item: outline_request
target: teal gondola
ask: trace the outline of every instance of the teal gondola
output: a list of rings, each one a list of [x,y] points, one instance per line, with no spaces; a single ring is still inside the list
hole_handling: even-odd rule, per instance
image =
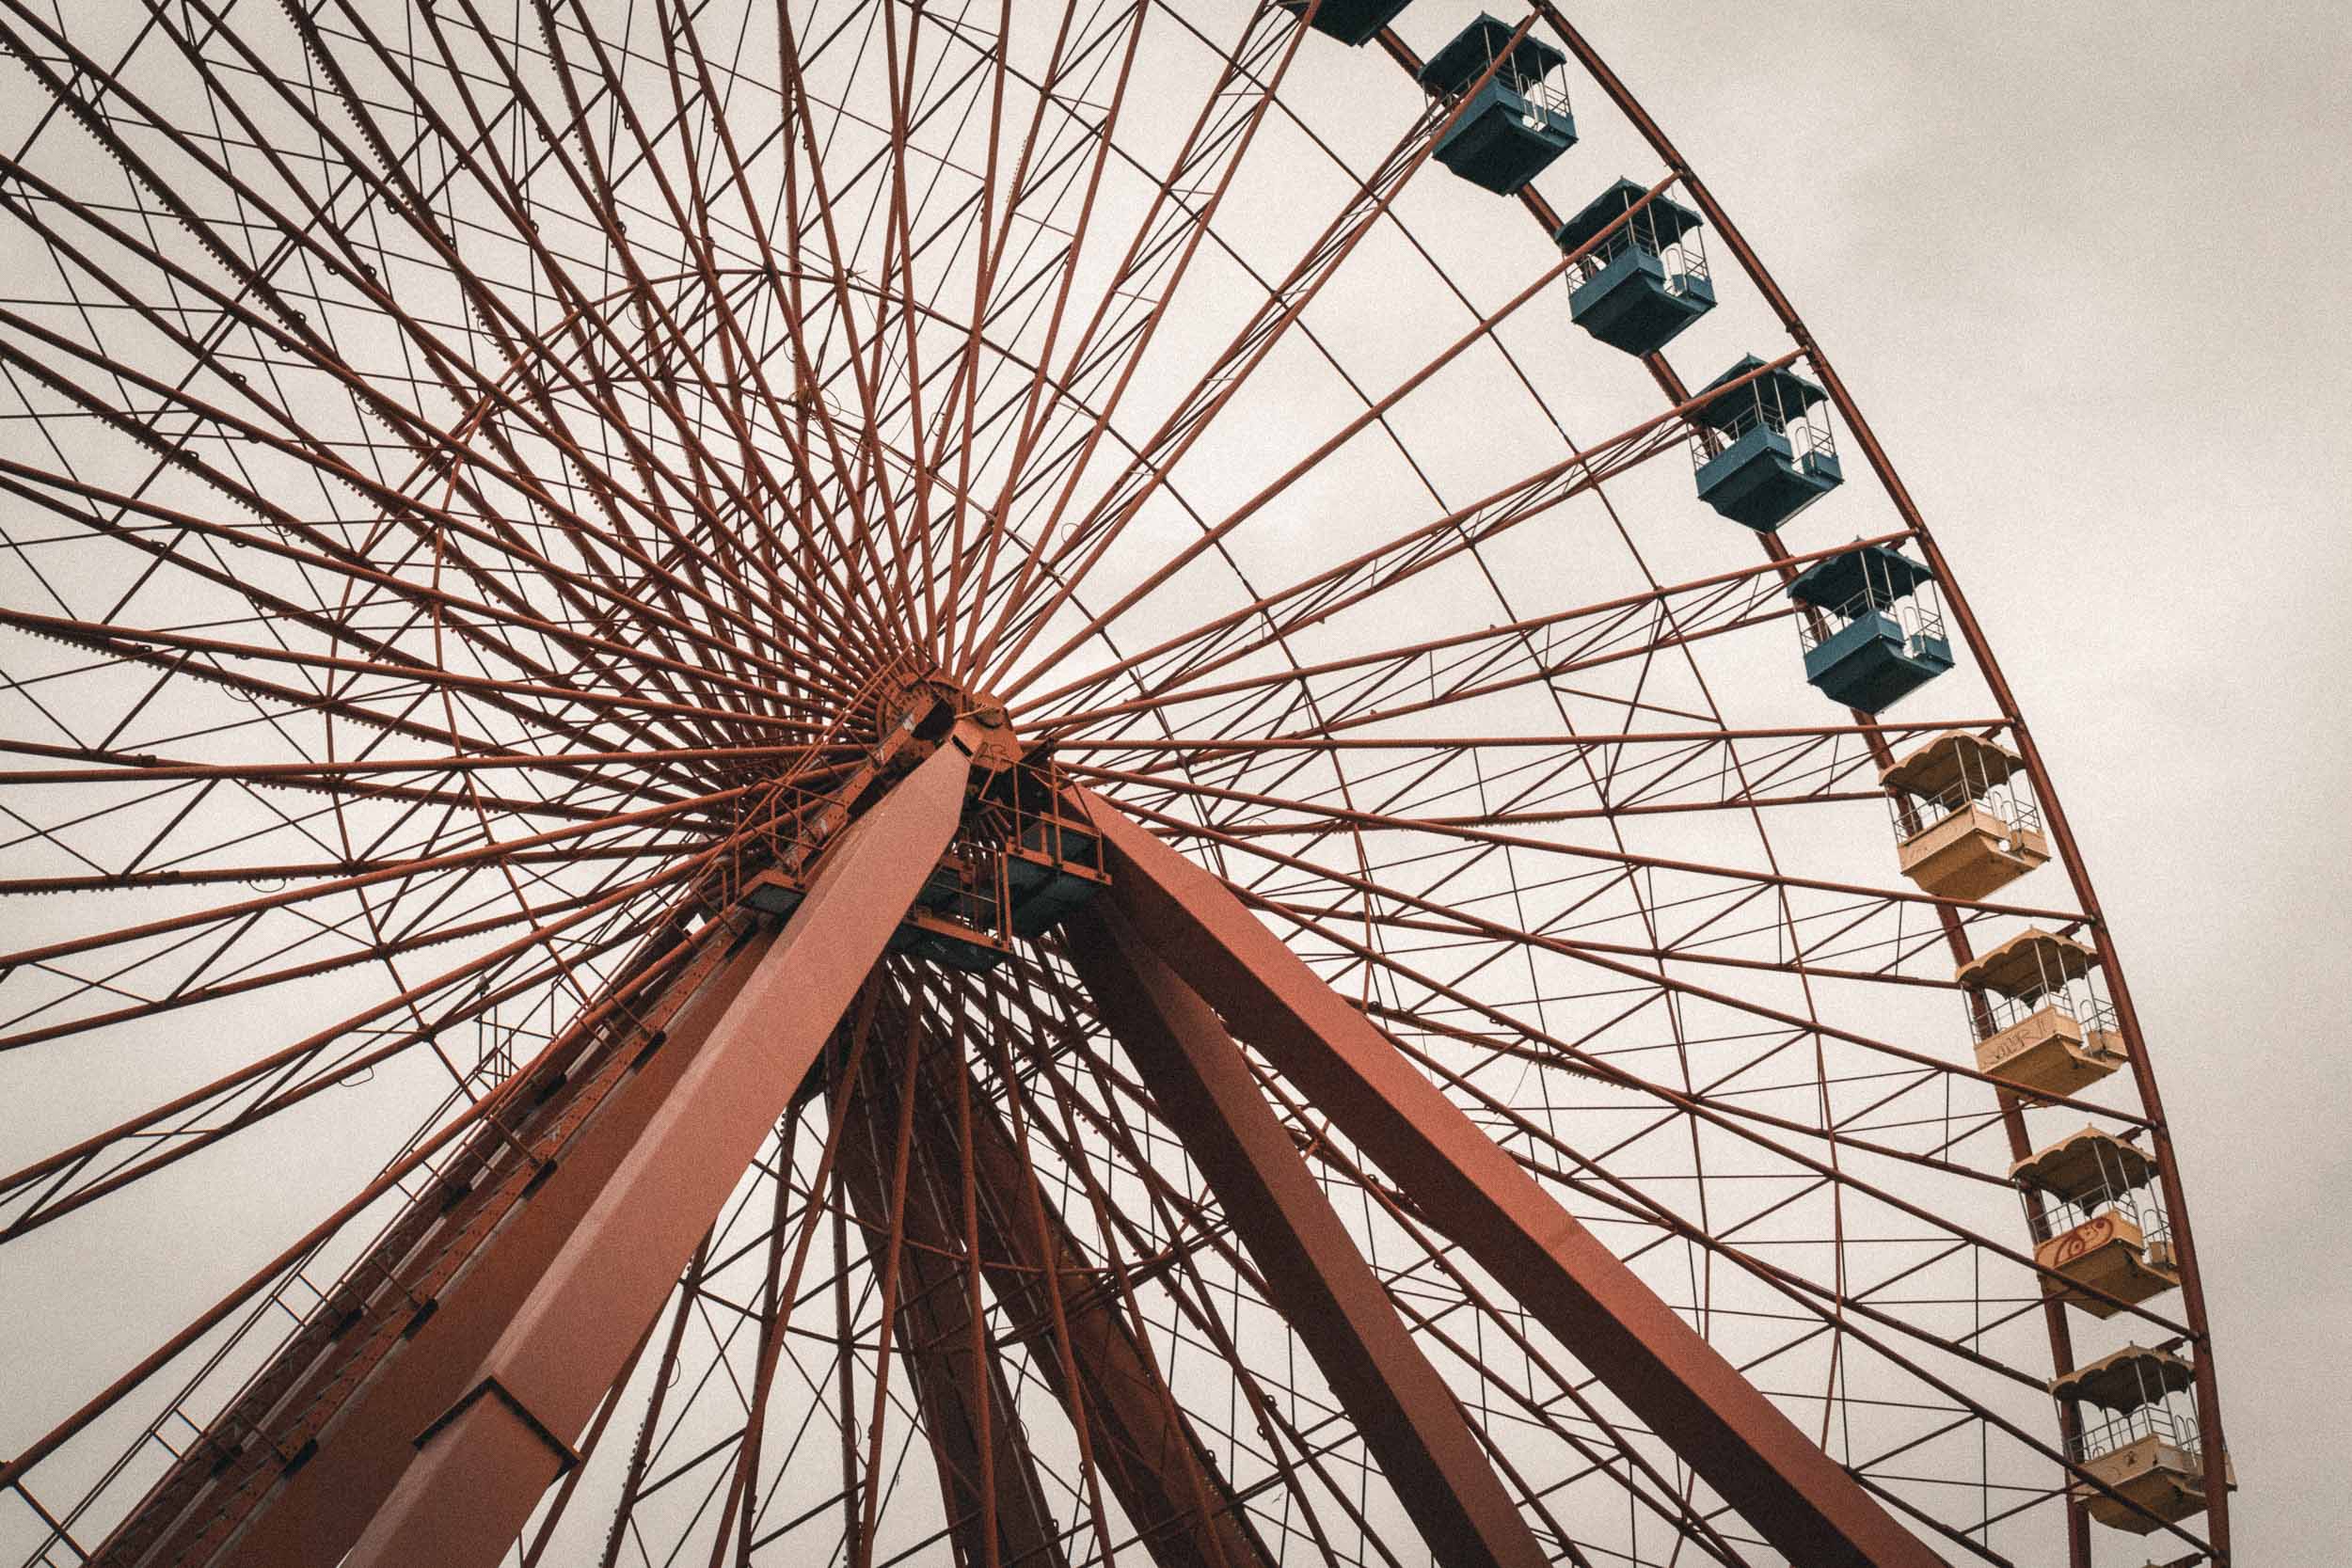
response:
[[[1555,230],[1554,240],[1565,254],[1593,246],[1569,271],[1571,320],[1597,340],[1637,356],[1656,353],[1717,303],[1700,239],[1700,214],[1661,194],[1634,213],[1645,188],[1622,178]]]
[[[1010,929],[1018,936],[1034,939],[1057,926],[1066,917],[1089,902],[1108,879],[1101,868],[1102,853],[1099,839],[1089,831],[1051,818],[1030,823],[1005,852]]]
[[[1866,546],[1825,558],[1804,572],[1788,586],[1788,597],[1815,613],[1799,617],[1808,683],[1845,706],[1873,715],[1950,669],[1954,663],[1931,569],[1885,546]]]
[[[1411,0],[1326,0],[1308,16],[1309,24],[1316,30],[1351,46],[1359,46],[1374,38],[1407,7]],[[1305,16],[1310,10],[1309,0],[1281,0],[1283,8]]]
[[[1786,368],[1774,370],[1707,402],[1692,413],[1697,429],[1692,447],[1698,495],[1720,515],[1759,532],[1770,532],[1843,482],[1827,416],[1814,411],[1826,398],[1821,388]],[[1723,387],[1759,369],[1765,362],[1751,355],[1744,356],[1702,391]]]
[[[1576,142],[1576,132],[1564,90],[1544,81],[1567,59],[1562,50],[1528,36],[1511,46],[1513,26],[1484,13],[1426,62],[1417,76],[1423,88],[1451,106],[1459,101],[1494,63],[1494,71],[1457,116],[1432,155],[1459,176],[1499,195],[1514,195]]]

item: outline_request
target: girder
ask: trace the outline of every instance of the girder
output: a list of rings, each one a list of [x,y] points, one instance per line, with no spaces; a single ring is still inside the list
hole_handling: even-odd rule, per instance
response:
[[[1111,1030],[1124,1042],[1163,1117],[1206,1176],[1227,1218],[1257,1261],[1272,1300],[1318,1364],[1438,1561],[1451,1568],[1535,1568],[1548,1560],[1440,1374],[1418,1347],[1280,1121],[1267,1104],[1239,1050],[1206,1003],[1139,940],[1117,909],[1074,916],[1068,930],[1073,958]]]
[[[1463,1248],[1767,1539],[1794,1561],[1837,1568],[1936,1568],[1938,1560],[1552,1197],[1215,878],[1096,797],[1085,801],[1105,839],[1112,907],[1236,1032],[1260,1049],[1348,1137],[1366,1151],[1433,1226]]]
[[[392,1450],[421,1424],[395,1390],[413,1386],[428,1404],[445,1373],[437,1356],[467,1332],[441,1306],[460,1292],[495,1288],[481,1257],[533,1193],[539,1172],[574,1158],[597,1126],[636,1117],[746,977],[758,954],[752,926],[729,921],[701,936],[698,948],[645,1002],[619,1012],[517,1083],[499,1121],[468,1139],[227,1411],[219,1415],[91,1557],[105,1564],[191,1564],[212,1562],[232,1543],[245,1560],[263,1561],[336,1528],[313,1511],[338,1514],[343,1495],[334,1480],[343,1467]]]
[[[920,1106],[900,1189],[894,1193],[892,1171],[902,1097],[914,1089],[895,1083],[898,1064],[890,1053],[868,1053],[854,1086],[835,1084],[831,1097],[834,1115],[847,1119],[836,1163],[878,1276],[896,1259],[898,1281],[893,1358],[907,1370],[935,1460],[957,1560],[972,1568],[993,1562],[1057,1568],[1068,1560],[996,1347],[988,1337],[968,1288],[969,1267],[954,1260],[965,1248],[961,1182],[951,1150],[944,1161]]]
[[[942,745],[865,810],[820,856],[811,889],[696,1053],[607,1171],[560,1165],[541,1200],[525,1210],[564,1227],[523,1298],[508,1307],[496,1338],[464,1380],[455,1402],[427,1419],[409,1462],[352,1550],[351,1566],[494,1563],[520,1531],[542,1491],[576,1460],[569,1446],[608,1393],[631,1348],[786,1107],[949,843],[961,815],[971,755],[955,743]]]
[[[1038,1370],[1064,1405],[1087,1422],[1094,1463],[1158,1568],[1266,1568],[1274,1561],[1208,1447],[1175,1397],[1116,1291],[1094,1290],[1095,1276],[1064,1215],[1045,1191],[1003,1113],[968,1076],[960,1092],[969,1096],[971,1164],[985,1200],[978,1209],[983,1255],[992,1290],[1013,1322],[1040,1323],[1050,1317],[1044,1282],[1049,1276],[1073,1282],[1062,1297],[1068,1343],[1082,1386],[1073,1392],[1057,1355],[1038,1356]],[[956,1146],[936,1137],[917,1145],[918,1159],[945,1160]]]

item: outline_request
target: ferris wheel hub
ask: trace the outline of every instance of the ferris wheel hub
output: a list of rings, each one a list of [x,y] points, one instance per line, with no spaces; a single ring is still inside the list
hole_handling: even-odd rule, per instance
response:
[[[1012,724],[1004,702],[960,682],[935,668],[901,678],[881,703],[885,736],[906,729],[924,753],[951,736],[972,757],[977,773],[986,776],[1022,763],[1028,747]]]

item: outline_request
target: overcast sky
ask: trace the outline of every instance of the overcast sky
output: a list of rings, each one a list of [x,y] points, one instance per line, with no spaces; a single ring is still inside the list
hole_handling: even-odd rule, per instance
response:
[[[2342,1501],[2351,1260],[2342,1212],[2352,1185],[2342,1118],[2351,1087],[2336,978],[2352,948],[2351,850],[2352,728],[2344,719],[2352,470],[2352,279],[2344,264],[2352,24],[2338,6],[1967,4],[1936,8],[1833,0],[1771,8],[1727,0],[1663,6],[1619,3],[1574,14],[1738,219],[1805,316],[1902,469],[1988,632],[2052,769],[2096,881],[2158,1066],[2197,1227],[2233,1459],[2245,1488],[2234,1514],[2242,1562],[2334,1561],[2352,1518]]]
[[[2346,164],[2352,149],[2352,26],[2339,5],[1891,6],[1850,0],[1771,8],[1734,4],[1607,8],[1587,28],[1757,245],[1893,451],[1997,648],[2082,842],[2151,1040],[2191,1197],[2240,1496],[2233,1515],[2245,1562],[2341,1560],[2352,1259],[2343,1237],[2352,1185],[2342,977],[2351,942],[2347,599],[2352,597],[2352,347]]]

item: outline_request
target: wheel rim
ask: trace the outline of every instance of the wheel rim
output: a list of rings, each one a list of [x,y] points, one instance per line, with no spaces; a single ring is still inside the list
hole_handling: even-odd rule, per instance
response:
[[[1315,36],[1279,10],[1024,17],[1000,73],[992,20],[872,7],[609,16],[552,6],[497,24],[469,9],[157,17],[135,42],[0,17],[42,119],[16,135],[5,198],[36,277],[0,335],[14,380],[10,902],[27,912],[1,979],[12,1087],[52,1108],[6,1163],[5,1243],[34,1260],[9,1293],[29,1326],[159,1260],[188,1288],[86,1341],[69,1318],[25,1338],[61,1347],[37,1418],[45,1429],[575,1027],[691,905],[715,917],[664,963],[680,974],[777,853],[779,804],[843,777],[909,678],[936,672],[964,713],[1000,703],[1026,745],[1211,868],[1905,1523],[1956,1560],[2050,1552],[2089,1560],[2070,1440],[2042,1384],[2116,1335],[2043,1304],[2008,1164],[2072,1125],[2131,1131],[2156,1151],[2183,1285],[2114,1325],[2196,1349],[2195,1418],[2217,1459],[2217,1396],[2186,1217],[2138,1024],[2062,812],[1947,561],[1793,309],[1654,123],[1551,10],[1534,18],[1595,80],[1578,94],[1590,144],[1607,105],[1626,154],[1692,201],[1789,336],[1884,500],[1828,500],[1758,550],[1696,507],[1671,450],[1691,410],[1676,373],[1564,332],[1558,252],[1508,202],[1424,165],[1449,118],[1376,56],[1418,63],[1392,33],[1364,55]],[[1226,1494],[1213,1513],[1272,1560],[1394,1551],[1412,1513],[1235,1246],[1056,938],[976,978],[900,955],[876,982],[635,1361],[602,1439],[525,1543],[885,1560],[957,1537],[930,1467],[946,1389],[890,1387],[908,1180],[945,1202],[964,1163],[911,1178],[828,1156],[886,1094],[850,1094],[843,1051],[904,1038],[971,1066],[899,1096],[907,1128],[1001,1117],[1019,1189],[1029,1170],[1058,1209],[1044,1241],[945,1259],[914,1244],[982,1303],[988,1345],[1036,1479],[1018,1489],[1073,1562],[1166,1546],[1068,1407],[1070,1324],[1041,1331],[1016,1289],[1026,1245],[1073,1248],[1167,1386]],[[1248,1058],[1527,1525],[1555,1556],[1771,1556],[1576,1360],[1454,1254],[1261,1052]],[[215,1323],[63,1426],[24,1434],[8,1474],[28,1561],[138,1522],[194,1439],[458,1141],[448,1141]],[[2080,1106],[2030,1112],[1973,1070],[1954,962],[2032,920],[2095,942],[2134,1071]],[[2023,753],[2064,874],[1962,905],[1899,882],[1879,830],[1877,769],[1947,728],[1999,734]],[[1784,581],[1851,536],[1908,543],[1934,566],[1968,666],[1872,723],[1803,689]],[[2227,1553],[2226,1493],[2163,1538]],[[1616,173],[1575,155],[1538,183],[1565,197]],[[102,1264],[68,1249],[75,1232],[123,1239]],[[164,1215],[191,1209],[210,1246],[168,1238]]]

